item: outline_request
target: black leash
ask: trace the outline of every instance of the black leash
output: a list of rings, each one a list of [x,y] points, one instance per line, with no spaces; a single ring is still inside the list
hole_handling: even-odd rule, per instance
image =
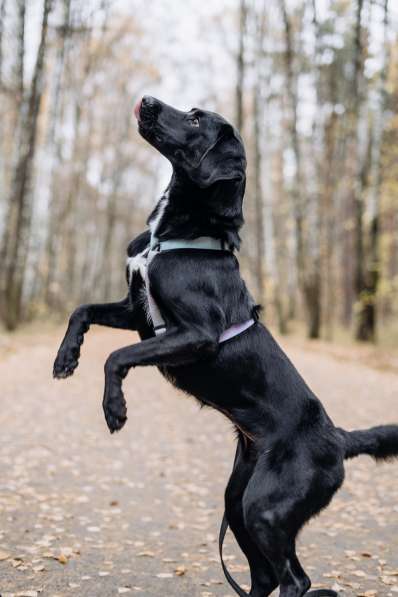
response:
[[[230,585],[240,597],[250,597],[248,593],[241,588],[231,575],[228,570],[223,559],[223,545],[226,533],[229,525],[227,519],[225,512],[224,513],[219,534],[219,550],[221,563],[224,574],[227,580]],[[327,589],[317,589],[305,593],[305,597],[338,597],[338,593],[333,590]]]
[[[229,525],[227,519],[225,512],[224,512],[219,535],[219,550],[221,563],[223,570],[225,576],[228,582],[235,591],[240,597],[249,597],[249,594],[243,590],[233,578],[229,572],[227,568],[223,559],[223,545],[226,533]]]

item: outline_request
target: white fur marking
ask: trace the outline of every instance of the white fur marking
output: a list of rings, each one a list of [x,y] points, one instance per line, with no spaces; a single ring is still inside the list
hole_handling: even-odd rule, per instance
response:
[[[134,256],[127,258],[127,265],[129,272],[129,283],[131,284],[132,277],[134,272],[139,271],[140,274],[143,280],[145,280],[145,272],[147,260],[144,256],[148,249],[147,248],[140,253]]]
[[[138,271],[143,281],[145,281],[147,262],[147,257],[143,255],[148,252],[148,247],[140,253],[134,256],[127,258],[127,264],[129,275],[129,285],[132,281],[133,273]],[[145,283],[143,287],[139,292],[138,299],[142,304],[149,326],[152,322],[147,295]]]
[[[151,325],[152,323],[152,319],[150,311],[149,304],[147,296],[146,287],[144,286],[140,291],[138,299],[141,303],[143,307],[148,324]]]
[[[156,215],[151,220],[149,223],[150,230],[152,235],[155,235],[158,227],[164,214],[164,212],[168,204],[169,198],[169,191],[167,190],[161,198],[158,203],[158,207]]]

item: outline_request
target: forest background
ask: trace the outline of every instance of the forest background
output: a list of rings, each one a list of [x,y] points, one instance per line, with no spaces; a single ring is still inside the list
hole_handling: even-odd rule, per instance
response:
[[[144,229],[146,218],[165,185],[170,172],[168,164],[139,137],[131,108],[142,94],[152,94],[183,110],[196,106],[222,113],[242,131],[248,155],[248,176],[242,249],[239,256],[243,273],[255,298],[264,305],[263,319],[282,334],[295,333],[336,342],[346,338],[398,347],[398,9],[391,0],[218,0],[213,3],[127,0],[0,0],[0,318],[4,329],[12,330],[31,320],[63,319],[78,303],[117,300],[125,294],[125,252],[128,241]]]

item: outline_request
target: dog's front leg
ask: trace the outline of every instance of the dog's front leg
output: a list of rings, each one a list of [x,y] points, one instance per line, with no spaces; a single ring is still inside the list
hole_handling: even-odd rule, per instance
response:
[[[69,320],[67,331],[58,351],[58,353],[54,363],[53,374],[55,378],[61,379],[72,375],[78,364],[80,353],[80,348],[84,339],[84,335],[88,330],[91,324],[95,324],[122,329],[134,329],[133,322],[133,314],[130,307],[128,297],[120,302],[101,304],[93,304],[83,305],[77,308],[72,314]]]
[[[121,429],[127,420],[127,414],[126,404],[122,390],[122,381],[127,374],[130,368],[137,366],[178,366],[192,363],[215,354],[218,349],[218,338],[212,333],[197,328],[188,330],[174,328],[159,336],[145,340],[137,344],[117,350],[108,357],[105,366],[105,387],[103,405],[106,421],[111,433]]]

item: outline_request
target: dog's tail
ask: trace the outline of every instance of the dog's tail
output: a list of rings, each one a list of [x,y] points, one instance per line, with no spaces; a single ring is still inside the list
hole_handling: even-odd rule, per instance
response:
[[[383,425],[364,430],[346,431],[342,429],[338,430],[342,436],[345,444],[345,458],[352,458],[362,454],[366,454],[371,456],[377,460],[387,460],[398,456],[398,425]]]

